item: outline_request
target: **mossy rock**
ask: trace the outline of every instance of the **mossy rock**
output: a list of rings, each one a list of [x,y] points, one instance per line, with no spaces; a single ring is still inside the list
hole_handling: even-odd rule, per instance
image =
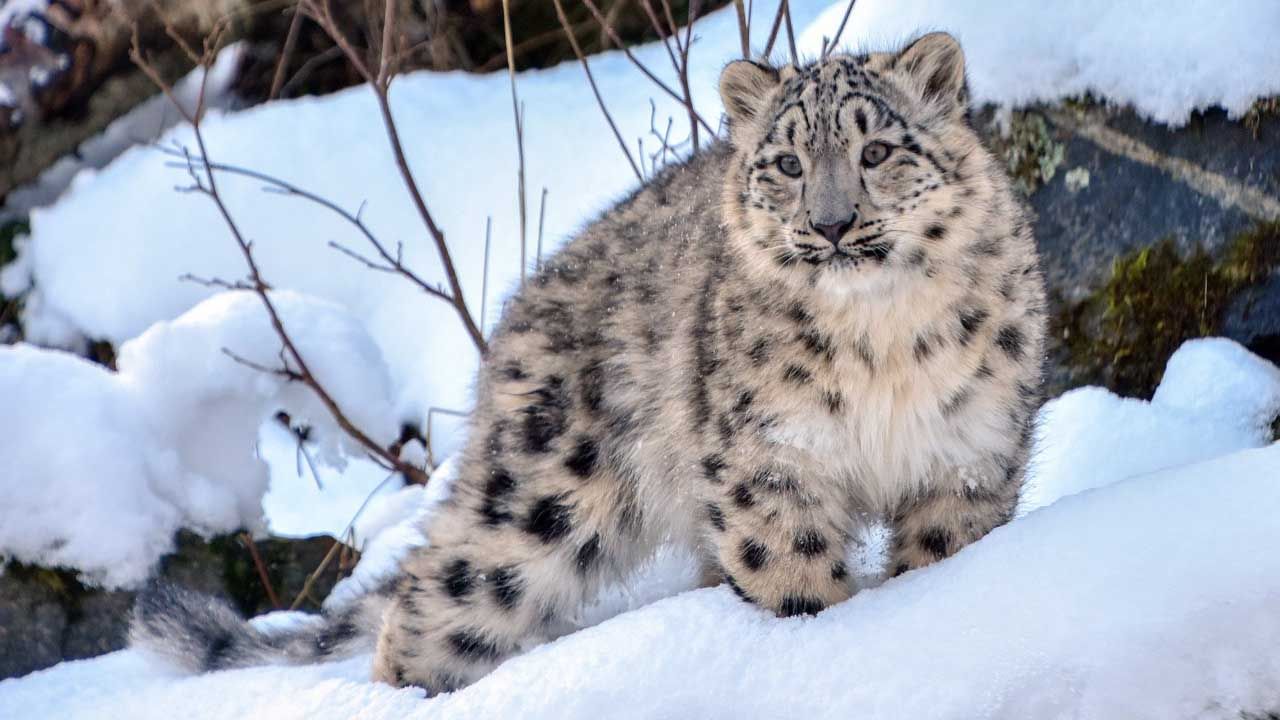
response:
[[[1054,320],[1053,333],[1066,352],[1062,359],[1072,371],[1075,383],[1102,384],[1126,396],[1149,397],[1161,380],[1167,359],[1183,342],[1195,338],[1222,335],[1229,308],[1244,291],[1258,287],[1280,269],[1280,223],[1261,223],[1235,237],[1218,259],[1197,245],[1190,253],[1182,253],[1170,237],[1115,260],[1111,276],[1105,284],[1082,302],[1063,304]]]

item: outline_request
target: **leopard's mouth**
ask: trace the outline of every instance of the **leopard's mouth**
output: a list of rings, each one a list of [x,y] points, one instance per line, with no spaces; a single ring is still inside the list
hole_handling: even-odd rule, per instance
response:
[[[878,266],[886,261],[892,250],[892,243],[874,240],[870,242],[842,243],[840,247],[815,248],[797,245],[799,258],[805,263],[816,266],[826,265],[836,268],[857,267],[864,264]]]

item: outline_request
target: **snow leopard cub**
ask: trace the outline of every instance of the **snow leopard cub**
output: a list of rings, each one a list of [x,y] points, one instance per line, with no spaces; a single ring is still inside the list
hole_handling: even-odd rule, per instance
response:
[[[843,560],[853,532],[869,516],[887,517],[895,533],[888,570],[895,575],[945,558],[1009,519],[1018,495],[1041,385],[1046,302],[1028,217],[1001,168],[967,124],[963,52],[951,36],[935,32],[894,53],[832,57],[800,69],[734,61],[722,72],[721,91],[730,124],[729,137],[647,183],[579,233],[511,300],[480,375],[469,439],[451,495],[426,527],[430,543],[408,557],[379,617],[375,677],[438,692],[466,686],[521,649],[567,631],[572,614],[605,583],[624,578],[665,542],[685,546],[702,558],[708,582],[725,582],[743,598],[781,616],[817,613],[856,590]],[[267,636],[236,624],[230,613],[171,590],[140,601],[134,637],[202,667],[226,667],[271,657],[305,660],[357,646],[361,623],[336,616],[311,636]]]

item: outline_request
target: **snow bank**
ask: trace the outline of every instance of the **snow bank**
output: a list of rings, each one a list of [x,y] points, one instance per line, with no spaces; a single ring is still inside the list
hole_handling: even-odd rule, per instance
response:
[[[1009,107],[1091,93],[1114,103],[1132,104],[1140,114],[1170,125],[1183,125],[1193,110],[1219,105],[1236,118],[1243,114],[1256,98],[1280,93],[1280,44],[1275,42],[1275,30],[1280,27],[1280,4],[1271,0],[1187,1],[1171,3],[1159,0],[1074,0],[1070,2],[962,0],[858,0],[839,43],[872,51],[891,48],[923,30],[945,30],[957,36],[965,49],[973,103],[992,103]],[[816,56],[825,37],[832,38],[849,3],[836,1],[798,39],[802,52]]]
[[[1228,339],[1214,338],[1187,342],[1169,359],[1162,381],[1151,402],[1119,397],[1100,387],[1079,388],[1047,403],[1039,415],[1033,460],[1019,510],[1023,513],[1052,503],[1062,497],[1128,477],[1220,456],[1238,450],[1263,446],[1271,441],[1271,423],[1280,412],[1280,369]]]
[[[21,345],[0,348],[0,437],[7,439],[0,463],[0,554],[26,562],[80,569],[87,581],[114,587],[142,583],[155,560],[171,548],[174,531],[184,526],[206,534],[262,526],[262,497],[267,487],[267,468],[253,452],[260,425],[280,408],[312,424],[310,450],[325,463],[340,468],[346,456],[358,453],[309,389],[237,363],[222,352],[224,347],[255,363],[275,366],[279,347],[259,300],[250,293],[234,292],[214,296],[172,322],[159,323],[119,349],[117,374],[68,354]],[[352,419],[378,439],[388,442],[395,437],[388,378],[378,350],[359,323],[337,305],[287,292],[272,296],[308,365]]]
[[[1280,513],[1280,444],[1135,479],[1063,500],[996,531],[950,560],[868,590],[814,618],[779,620],[739,600],[725,588],[691,591],[615,618],[515,658],[467,690],[425,701],[416,692],[367,683],[369,658],[305,668],[261,668],[180,679],[128,652],[64,665],[0,685],[0,716],[79,718],[345,718],[522,717],[535,718],[766,717],[967,718],[1237,718],[1240,710],[1275,710],[1280,679],[1280,618],[1273,612],[1280,597],[1280,532],[1274,518]]]

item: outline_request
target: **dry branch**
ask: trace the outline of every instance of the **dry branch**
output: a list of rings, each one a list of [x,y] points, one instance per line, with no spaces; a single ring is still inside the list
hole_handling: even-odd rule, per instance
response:
[[[467,306],[457,272],[447,245],[444,233],[435,222],[406,159],[398,128],[390,106],[389,92],[397,56],[395,52],[389,27],[395,0],[387,0],[387,21],[384,25],[384,37],[376,71],[371,70],[360,53],[342,31],[324,0],[301,0],[300,7],[308,13],[343,51],[349,61],[366,80],[374,94],[397,168],[414,205],[436,248],[449,285],[449,296],[461,321],[482,356],[487,354],[488,347],[481,331]]]
[[[855,6],[856,0],[850,0],[834,35],[827,44],[825,43],[821,57],[825,59],[838,43],[842,35],[851,14]]]
[[[502,0],[505,41],[517,145],[518,163],[518,202],[520,229],[520,263],[521,285],[524,281],[526,272],[527,224],[525,178],[525,162],[523,128],[523,116],[517,94],[515,60],[510,19],[510,0]],[[486,267],[487,265],[488,231],[486,231]],[[482,328],[485,319],[482,312],[480,321]]]
[[[583,68],[589,84],[598,105],[638,181],[643,182],[643,176],[635,161],[632,157],[623,138],[606,106],[593,76],[588,62],[573,32],[563,8],[561,0],[553,0],[556,11],[564,32],[570,43],[575,54]],[[541,256],[541,230],[539,240],[538,259],[540,263]],[[545,189],[542,199],[545,203]],[[642,3],[647,6],[647,2]]]
[[[206,195],[213,201],[240,250],[248,269],[247,288],[257,295],[267,312],[272,327],[282,346],[281,366],[277,368],[255,367],[281,375],[288,380],[302,383],[313,391],[343,431],[362,446],[378,464],[401,473],[410,482],[425,483],[427,477],[422,469],[405,462],[375,441],[351,421],[333,397],[314,375],[286,327],[270,295],[270,287],[263,277],[253,252],[252,243],[246,239],[225,204],[218,188],[214,164],[210,161],[202,130],[199,110],[204,104],[198,100],[196,112],[191,112],[174,101],[175,108],[191,126],[197,145],[198,157],[184,151],[187,171],[193,184],[188,190]],[[172,88],[161,79],[142,51],[141,46],[135,43],[130,52],[132,61],[157,84],[170,100],[174,99]],[[211,65],[218,46],[219,35],[215,34],[206,40],[200,62],[206,69]],[[237,356],[225,350],[234,360]]]
[[[652,82],[668,95],[686,107],[692,118],[710,134],[714,135],[714,130],[696,111],[686,97],[677,92],[659,78],[631,52],[614,30],[605,16],[601,13],[594,0],[582,0],[601,25],[602,29],[621,50],[626,58]]]

